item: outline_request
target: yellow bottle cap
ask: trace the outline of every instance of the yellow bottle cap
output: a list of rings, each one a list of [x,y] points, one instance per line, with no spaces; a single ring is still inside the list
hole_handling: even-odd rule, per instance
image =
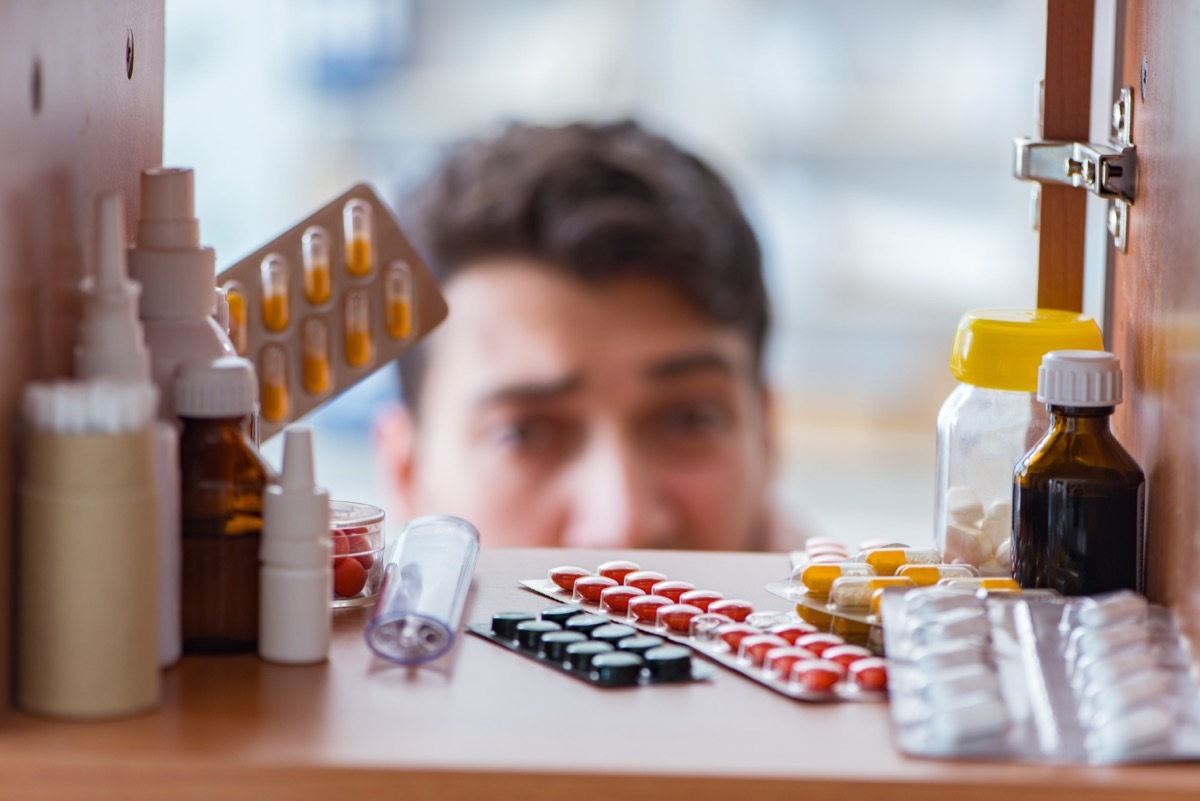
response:
[[[955,336],[950,360],[951,372],[959,381],[983,388],[1034,393],[1037,389],[1038,369],[1045,353],[1057,350],[1104,350],[1100,328],[1091,317],[1080,313],[1056,310],[978,309],[966,312],[959,323]]]

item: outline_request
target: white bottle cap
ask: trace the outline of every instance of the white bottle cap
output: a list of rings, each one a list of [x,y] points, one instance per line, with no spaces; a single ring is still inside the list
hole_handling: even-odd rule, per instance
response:
[[[185,363],[178,368],[173,384],[173,392],[176,414],[180,417],[212,419],[249,416],[254,410],[257,402],[257,381],[253,364],[248,360],[237,357],[224,357],[209,361],[195,361]]]
[[[79,378],[105,378],[129,381],[150,381],[149,353],[145,345],[142,326],[137,317],[137,303],[141,287],[127,277],[125,227],[123,201],[120,194],[110,193],[97,198],[95,229],[95,275],[84,280],[82,287],[86,299],[79,346],[76,350],[76,370]]]
[[[303,426],[291,426],[284,431],[283,464],[279,483],[270,485],[264,496],[263,519],[263,552],[265,561],[268,554],[311,554],[314,561],[313,567],[327,568],[330,564],[331,545],[329,496],[327,491],[316,486],[314,478],[312,435],[311,429]],[[285,543],[308,546],[303,548],[282,547]],[[320,546],[315,550],[310,550],[313,544]]]
[[[1122,401],[1122,377],[1119,359],[1115,354],[1103,351],[1053,351],[1045,355],[1039,368],[1037,398],[1039,402],[1061,406],[1086,407],[1099,407],[1114,406]]]
[[[141,283],[143,290],[140,306],[141,318],[211,316],[215,310],[215,255],[212,249],[201,247],[197,220],[194,215],[194,174],[189,168],[156,168],[143,171],[141,178],[141,216],[138,224],[137,245],[129,250],[129,267],[131,276]]]

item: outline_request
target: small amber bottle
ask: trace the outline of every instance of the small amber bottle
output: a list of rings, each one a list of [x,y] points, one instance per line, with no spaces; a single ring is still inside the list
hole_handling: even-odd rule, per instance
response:
[[[1014,528],[1012,554],[1013,576],[1023,588],[1049,588],[1066,595],[1089,595],[1121,589],[1144,591],[1144,503],[1145,473],[1111,433],[1109,424],[1115,405],[1121,401],[1121,370],[1116,355],[1100,351],[1056,351],[1045,355],[1039,372],[1038,399],[1046,403],[1051,417],[1050,428],[1043,438],[1024,456],[1015,469],[1013,500]]]
[[[253,365],[243,358],[224,357],[211,362],[188,362],[179,368],[173,386],[176,410],[183,426],[180,437],[182,560],[182,635],[185,654],[251,652],[257,648],[259,600],[259,550],[261,542],[263,497],[267,484],[275,479],[271,470],[248,439],[248,422],[256,404],[257,386]]]

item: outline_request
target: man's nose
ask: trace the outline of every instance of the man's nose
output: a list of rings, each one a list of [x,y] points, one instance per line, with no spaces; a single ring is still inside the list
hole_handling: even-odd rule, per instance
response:
[[[570,491],[572,510],[562,544],[567,547],[596,548],[667,548],[679,545],[678,520],[657,468],[647,456],[640,454],[636,443],[617,433],[593,439],[581,456],[573,472]]]

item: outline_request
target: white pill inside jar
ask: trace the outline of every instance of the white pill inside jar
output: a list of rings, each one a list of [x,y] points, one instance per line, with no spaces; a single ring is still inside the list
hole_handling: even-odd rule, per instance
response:
[[[1148,603],[1144,597],[1132,592],[1122,592],[1102,598],[1089,599],[1082,604],[1079,611],[1079,622],[1087,628],[1100,628],[1125,623],[1141,623],[1147,620]]]
[[[984,508],[977,495],[969,486],[953,486],[948,488],[945,499],[948,520],[960,524],[974,527],[984,516]]]

